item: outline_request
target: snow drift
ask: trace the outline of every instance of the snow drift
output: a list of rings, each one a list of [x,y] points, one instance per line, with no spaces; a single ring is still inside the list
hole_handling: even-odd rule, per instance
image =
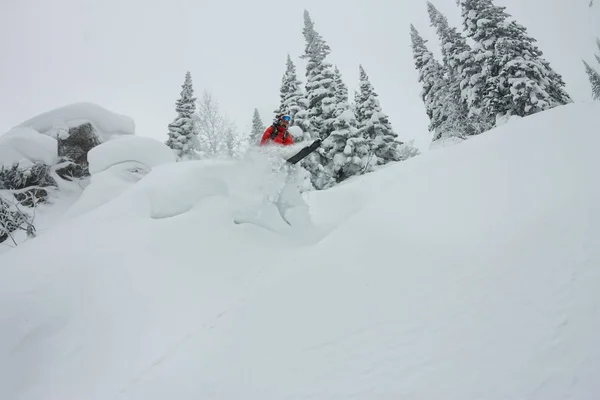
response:
[[[37,162],[40,162],[49,165],[53,164],[58,160],[57,151],[57,142],[54,138],[41,134],[33,129],[20,127],[22,128],[15,128],[0,137],[0,167],[4,166],[9,167],[14,164],[19,164],[23,167],[27,167]]]
[[[145,137],[133,136],[122,136],[93,148],[88,154],[88,158],[90,174],[96,174],[118,164],[130,161],[137,162],[151,169],[151,168],[162,164],[176,161],[176,157],[170,148],[163,143],[155,139]]]
[[[315,225],[313,240],[298,240],[296,227],[284,224],[263,196],[280,190],[282,174],[271,174],[267,165],[255,166],[221,162],[186,162],[160,165],[117,198],[61,225],[0,258],[0,397],[14,400],[80,398],[175,399],[390,398],[441,399],[592,399],[600,393],[600,317],[598,310],[600,299],[600,188],[597,183],[600,106],[571,104],[515,121],[455,146],[441,148],[317,194],[307,194]],[[236,223],[236,212],[264,207],[258,218],[274,224]],[[71,243],[70,252],[56,252],[62,242]],[[336,218],[323,220],[328,209]]]
[[[170,148],[160,141],[150,138],[129,135],[115,138],[95,147],[88,153],[89,169],[91,175],[89,184],[78,200],[67,212],[68,216],[81,215],[117,197],[143,178],[155,167],[164,164],[176,162],[176,157]]]

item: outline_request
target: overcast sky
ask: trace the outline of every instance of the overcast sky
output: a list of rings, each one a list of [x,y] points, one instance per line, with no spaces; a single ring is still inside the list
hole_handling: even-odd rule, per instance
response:
[[[137,134],[166,140],[167,124],[175,117],[174,102],[178,97],[186,70],[191,70],[196,94],[209,89],[241,131],[249,127],[254,107],[258,108],[267,123],[271,121],[273,111],[278,105],[280,84],[288,51],[297,65],[300,76],[304,81],[304,62],[298,58],[304,50],[303,27],[303,9],[309,9],[317,30],[332,47],[331,62],[337,64],[351,92],[357,85],[358,66],[361,62],[379,94],[384,111],[389,114],[393,125],[403,138],[426,138],[428,122],[419,95],[420,90],[410,48],[409,24],[413,23],[429,41],[432,50],[439,55],[437,36],[430,26],[424,0],[312,0],[298,1],[264,0],[244,1],[164,0],[0,0],[0,133],[39,113],[73,102],[88,101],[134,118]],[[497,4],[507,6],[507,11],[528,28],[551,64],[565,79],[569,93],[577,100],[590,100],[590,90],[581,59],[594,61],[595,37],[600,35],[600,3],[590,10],[587,0],[497,0]],[[434,4],[447,15],[451,23],[460,27],[460,12],[454,0],[433,0]]]

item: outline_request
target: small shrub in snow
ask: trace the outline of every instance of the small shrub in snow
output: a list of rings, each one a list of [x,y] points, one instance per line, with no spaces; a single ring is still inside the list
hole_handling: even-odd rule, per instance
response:
[[[26,231],[28,236],[35,236],[35,228],[33,224],[33,218],[21,210],[19,208],[15,203],[6,199],[0,195],[0,243],[4,242],[10,238],[13,244],[17,246],[17,243],[13,236],[13,233],[18,230]]]
[[[36,163],[29,167],[23,168],[16,164],[8,168],[0,167],[0,189],[8,189],[10,190],[21,189],[32,186],[56,186],[56,181],[50,176],[50,167],[42,163]]]

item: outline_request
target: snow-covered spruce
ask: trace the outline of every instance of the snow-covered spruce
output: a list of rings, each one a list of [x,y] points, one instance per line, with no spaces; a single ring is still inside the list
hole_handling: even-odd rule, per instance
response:
[[[320,138],[325,138],[331,132],[335,109],[335,100],[334,73],[333,66],[326,59],[331,52],[329,45],[314,28],[314,24],[307,10],[304,11],[304,19],[305,25],[303,29],[303,33],[305,40],[305,53],[301,57],[307,60],[306,73],[307,80],[306,85],[306,93],[308,104],[308,114],[311,121],[311,125]]]
[[[423,38],[415,27],[411,23],[411,36],[414,62],[418,73],[418,80],[422,85],[421,98],[424,104],[426,113],[429,118],[428,130],[433,133],[433,141],[438,140],[442,138],[454,136],[461,136],[462,132],[448,129],[445,123],[449,121],[447,101],[451,99],[451,95],[448,90],[449,86],[444,76],[445,72],[443,67],[435,58],[433,54],[426,46],[427,41]]]
[[[177,156],[182,159],[194,159],[197,157],[196,152],[198,149],[198,142],[197,133],[192,118],[196,108],[194,93],[192,82],[191,73],[187,71],[180,95],[180,97],[176,102],[176,111],[178,115],[173,122],[168,125],[169,130],[166,145],[173,149]]]
[[[445,117],[445,121],[436,130],[433,140],[456,136],[460,137],[469,136],[481,133],[482,127],[477,124],[477,120],[469,117],[469,110],[467,102],[462,96],[462,82],[467,82],[474,76],[475,70],[473,66],[472,51],[466,40],[455,27],[450,26],[447,19],[431,2],[427,2],[427,6],[431,24],[435,28],[440,41],[444,67],[442,88],[446,93],[446,99],[439,105],[444,109],[439,113]],[[419,38],[413,37],[413,51],[429,52],[424,47],[424,42]],[[414,41],[421,41],[423,45],[417,45]]]
[[[595,100],[600,100],[600,73],[595,69],[590,66],[587,62],[583,61],[591,85],[592,97]]]
[[[590,82],[591,87],[592,97],[595,100],[600,100],[600,74],[598,70],[592,67],[585,61],[583,61],[585,68],[587,74]],[[599,50],[600,50],[600,38],[596,38],[596,43]],[[600,65],[600,53],[594,55]]]
[[[477,43],[473,49],[473,56],[475,73],[464,88],[463,97],[467,98],[472,114],[480,116],[484,124],[490,126],[495,125],[497,119],[513,116],[526,116],[572,102],[564,88],[565,84],[559,74],[552,69],[535,43],[535,39],[527,35],[526,28],[511,19],[504,7],[493,4],[492,0],[463,0],[461,4],[464,30],[467,36]]]
[[[337,67],[334,69],[335,75],[334,83],[336,88],[335,95],[336,101],[335,118],[333,124],[334,129],[330,135],[323,143],[323,149],[327,154],[327,158],[333,161],[327,167],[329,174],[333,177],[332,181],[338,183],[352,176],[361,174],[370,170],[369,159],[369,144],[358,129],[358,123],[354,113],[350,106],[348,96],[348,88],[344,83]]]
[[[294,142],[297,142],[310,139],[310,132],[311,130],[307,107],[308,102],[302,87],[302,83],[298,78],[295,65],[288,53],[286,63],[286,70],[282,78],[282,82],[280,90],[280,104],[279,109],[275,110],[275,114],[287,114],[291,116],[290,126],[298,126],[304,134],[301,136],[293,135]]]
[[[326,60],[331,51],[330,47],[316,30],[307,10],[305,10],[303,34],[305,39],[305,52],[301,57],[307,60],[306,73],[306,85],[307,113],[312,139],[325,138],[332,132],[335,115],[335,94],[333,65]],[[329,185],[331,181],[326,166],[333,161],[327,157],[323,149],[318,149],[300,163],[311,175],[311,179],[315,188],[321,189]]]
[[[378,97],[362,65],[359,65],[359,92],[355,99],[356,115],[360,134],[368,141],[371,153],[376,159],[376,164],[381,165],[385,164],[391,161],[401,161],[416,153],[411,149],[402,148],[403,143],[398,140],[398,135],[393,129],[388,117],[382,110]]]
[[[249,141],[251,146],[257,146],[260,142],[262,136],[266,128],[265,124],[264,124],[257,108],[256,110],[255,108],[252,120],[252,126]]]

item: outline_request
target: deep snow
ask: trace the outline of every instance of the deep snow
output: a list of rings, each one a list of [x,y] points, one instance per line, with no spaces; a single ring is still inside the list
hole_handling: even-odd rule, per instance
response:
[[[283,187],[285,174],[271,172],[272,165],[256,155],[240,162],[183,162],[156,165],[148,175],[106,203],[67,220],[41,236],[0,257],[0,398],[13,399],[333,399],[593,399],[600,393],[600,268],[600,187],[597,182],[600,115],[599,105],[572,104],[516,121],[451,147],[441,148],[324,191],[306,193],[313,224],[286,224],[270,201]]]
[[[21,123],[18,127],[29,127],[43,134],[56,138],[67,133],[69,128],[87,122],[91,123],[97,131],[100,141],[103,142],[120,135],[130,135],[135,133],[135,123],[131,118],[114,113],[94,103],[83,103],[77,103],[69,104],[41,114]]]
[[[40,162],[50,165],[55,164],[58,158],[57,149],[57,139],[44,135],[31,128],[23,127],[17,127],[0,136],[0,167],[10,167],[17,162],[23,168],[30,166],[36,162]]]

